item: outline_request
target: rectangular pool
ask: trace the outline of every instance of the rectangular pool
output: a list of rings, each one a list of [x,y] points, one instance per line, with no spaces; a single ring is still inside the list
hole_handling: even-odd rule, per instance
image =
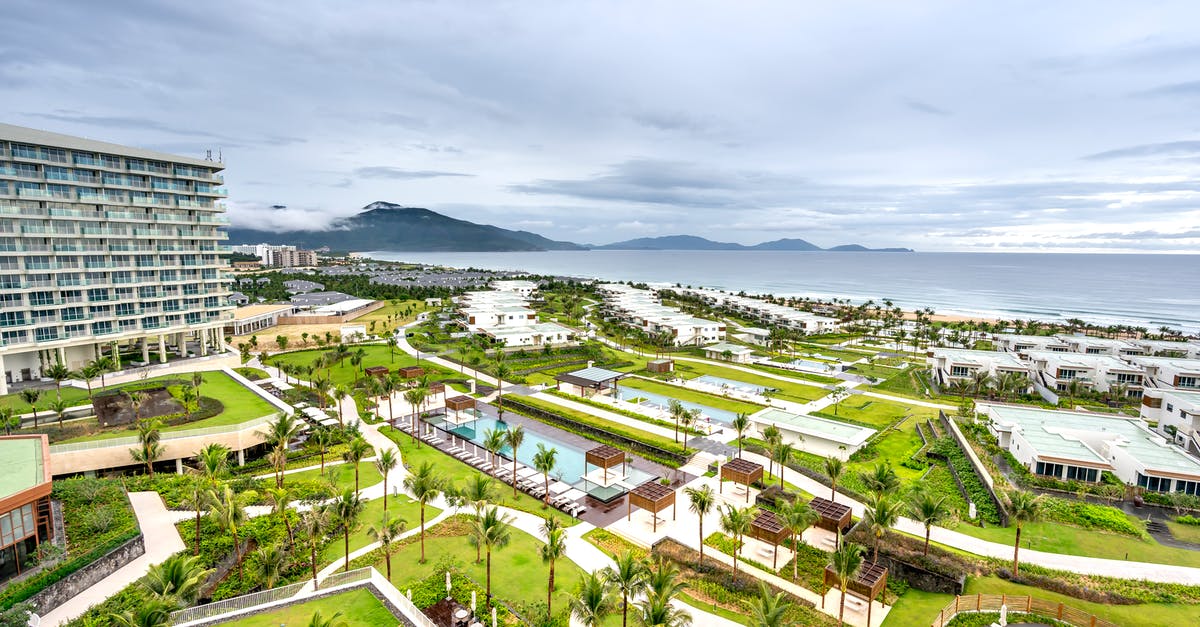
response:
[[[637,398],[646,399],[641,404],[661,408],[667,414],[662,417],[667,420],[671,420],[668,409],[671,401],[675,399],[656,393],[634,388],[618,388],[618,396],[621,400],[630,401]],[[692,402],[680,400],[679,402],[686,408],[699,410],[701,414],[726,425],[731,424],[737,413]]]
[[[748,392],[760,394],[764,391],[774,390],[775,388],[768,387],[741,381],[728,379],[711,375],[702,375],[692,380],[702,382],[719,387],[725,387]]]

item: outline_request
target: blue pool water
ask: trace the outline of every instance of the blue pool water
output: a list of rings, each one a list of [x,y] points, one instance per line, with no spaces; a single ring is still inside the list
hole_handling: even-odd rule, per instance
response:
[[[618,388],[619,399],[628,401],[635,398],[647,399],[651,403],[666,410],[672,398],[644,390],[632,388]],[[698,409],[702,414],[726,425],[731,424],[736,415],[734,412],[728,411],[692,402],[679,400],[686,409]]]
[[[728,379],[711,375],[703,375],[693,380],[708,383],[719,386],[726,386],[730,388],[756,393],[760,393],[763,391],[773,389],[767,387],[740,381]]]
[[[551,473],[551,478],[560,480],[576,487],[583,488],[581,479],[584,472],[585,460],[585,451],[576,447],[530,431],[526,429],[524,439],[517,452],[517,460],[528,466],[533,466],[533,458],[538,450],[538,444],[558,450],[556,470]],[[456,435],[482,445],[487,431],[491,429],[507,430],[508,424],[488,416],[481,416],[477,421],[449,429],[449,425],[439,418],[432,419],[431,423]],[[655,477],[651,474],[629,467],[629,475],[625,482],[635,485]],[[511,457],[510,447],[504,447],[499,453]]]
[[[799,359],[797,359],[790,362],[794,366],[811,370],[826,372],[832,372],[833,370],[831,364]]]

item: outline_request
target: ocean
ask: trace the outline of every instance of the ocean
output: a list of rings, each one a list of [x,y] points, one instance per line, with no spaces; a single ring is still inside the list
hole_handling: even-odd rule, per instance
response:
[[[375,252],[373,258],[464,268],[511,270],[589,278],[689,285],[751,293],[822,298],[846,298],[855,303],[888,300],[907,310],[931,307],[938,313],[1004,319],[1033,319],[1059,321],[1075,318],[1102,325],[1123,324],[1146,327],[1156,332],[1161,325],[1200,334],[1200,255],[1052,254],[1024,253],[884,253],[745,251],[558,251],[499,253],[437,253]]]

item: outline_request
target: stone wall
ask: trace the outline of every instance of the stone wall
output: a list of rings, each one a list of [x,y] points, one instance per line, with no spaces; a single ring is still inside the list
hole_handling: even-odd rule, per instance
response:
[[[34,604],[36,613],[43,616],[145,553],[144,535],[140,534],[93,562],[46,588],[28,600]]]
[[[962,594],[965,586],[965,574],[954,578],[927,570],[917,565],[905,562],[881,553],[878,561],[888,569],[888,577],[904,580],[913,588],[923,591],[958,595]]]

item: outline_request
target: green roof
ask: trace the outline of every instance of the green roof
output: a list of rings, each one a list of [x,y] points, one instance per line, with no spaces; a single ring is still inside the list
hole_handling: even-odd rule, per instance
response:
[[[802,433],[849,445],[860,445],[872,436],[876,431],[870,428],[835,421],[804,414],[798,414],[775,408],[767,408],[752,416],[752,419],[769,421],[783,427],[798,431]]]
[[[22,437],[0,439],[0,498],[5,498],[36,486],[44,482],[43,450],[41,438],[31,438]]]

